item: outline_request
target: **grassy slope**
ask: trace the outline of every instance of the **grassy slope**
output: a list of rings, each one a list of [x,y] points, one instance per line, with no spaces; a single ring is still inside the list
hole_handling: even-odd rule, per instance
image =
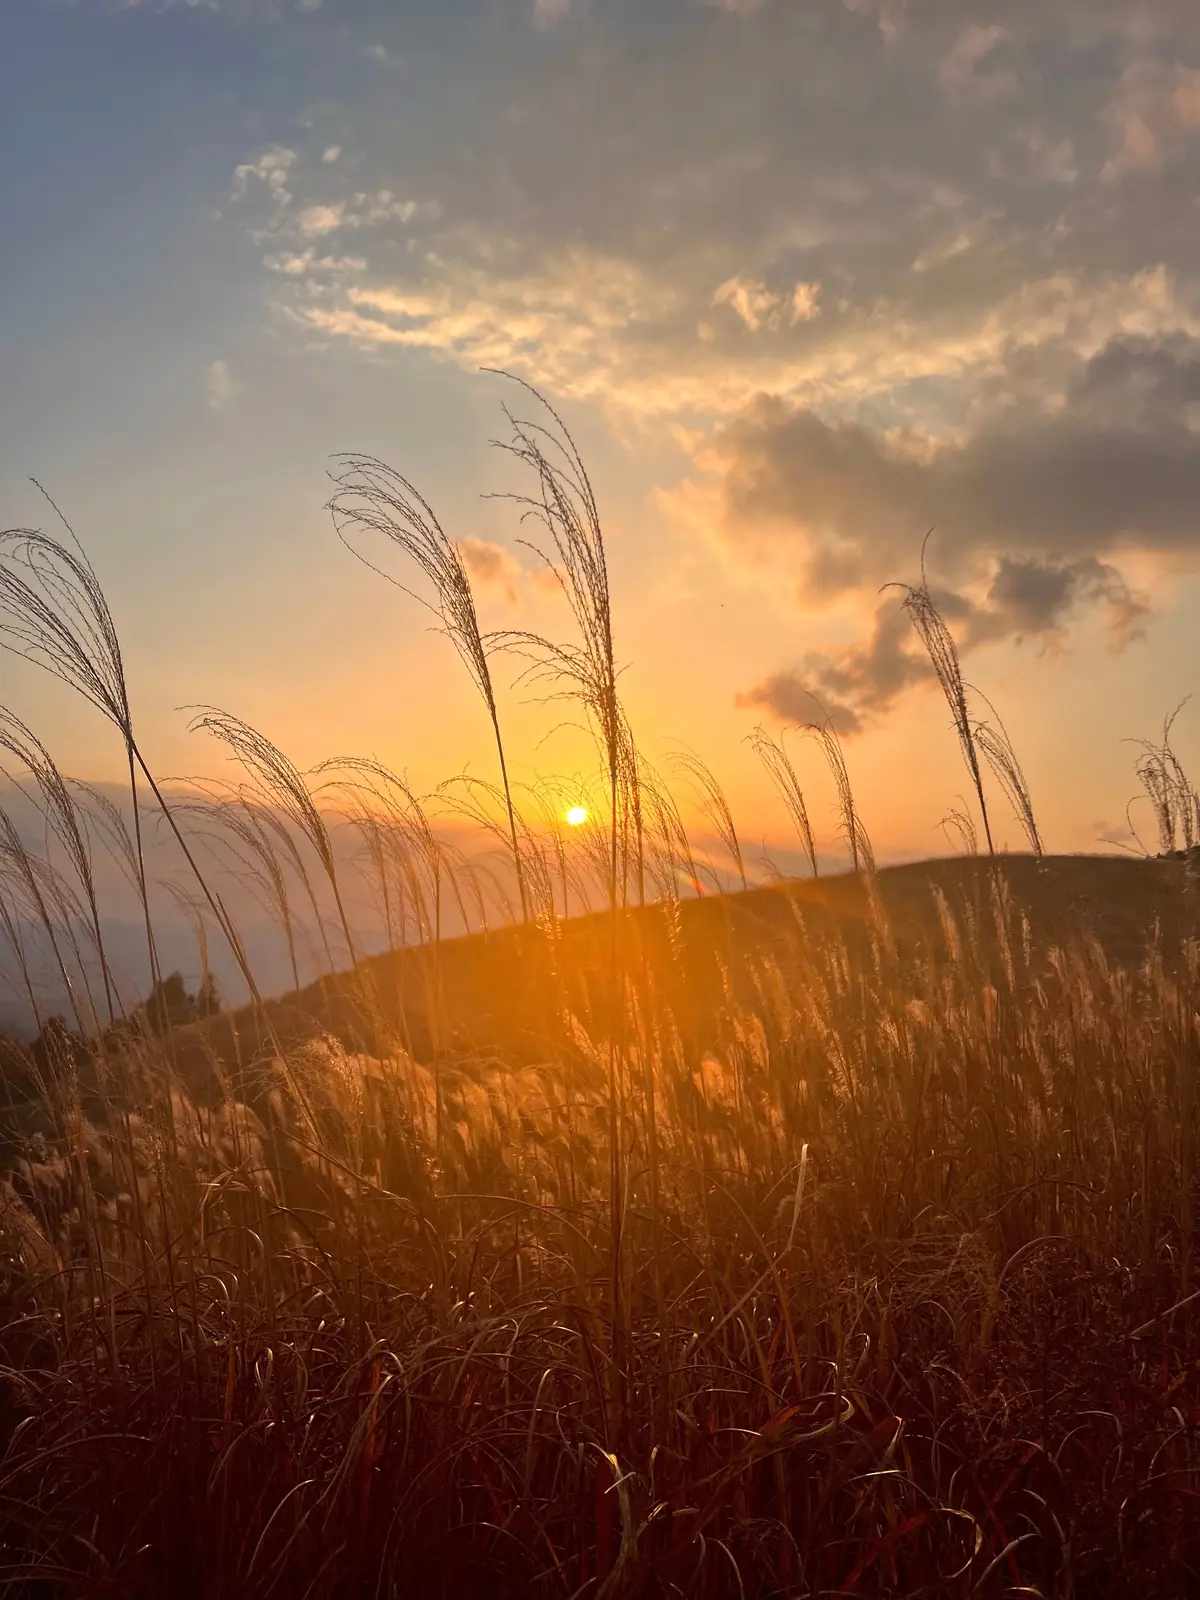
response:
[[[542,929],[506,928],[445,940],[436,956],[426,947],[371,958],[364,964],[390,1025],[405,1024],[414,1054],[423,1059],[433,1051],[433,1010],[440,990],[441,1050],[457,1056],[500,1055],[510,1062],[536,1062],[547,1052],[545,969],[552,962],[573,1010],[604,1009],[611,940],[608,913],[593,913],[560,923],[552,943]],[[884,868],[878,873],[878,890],[896,945],[911,958],[946,950],[936,902],[940,893],[960,914],[973,906],[987,945],[992,886],[998,873],[1042,953],[1085,932],[1116,962],[1138,961],[1157,926],[1174,942],[1191,898],[1179,892],[1194,881],[1185,862],[1075,855],[1056,857],[951,858]],[[702,1034],[710,1030],[727,989],[744,1001],[748,957],[773,956],[786,967],[799,925],[808,937],[839,939],[864,952],[870,913],[868,891],[861,876],[845,873],[630,911],[628,918],[638,952],[661,974],[669,970],[673,1009]],[[364,1043],[358,1002],[342,974],[272,1000],[268,1008],[279,1037],[284,1043],[328,1030],[351,1046]],[[249,1006],[213,1023],[181,1031],[182,1064],[196,1074],[214,1049],[226,1063],[267,1043],[260,1022]]]
[[[619,1054],[606,1047],[603,981],[612,927],[603,916],[572,921],[553,945],[540,929],[448,942],[438,977],[429,951],[374,961],[359,992],[349,976],[272,1004],[276,1031],[291,1040],[328,1028],[384,1048],[368,1059],[323,1043],[256,1077],[272,1092],[195,1103],[166,1059],[114,1059],[108,1116],[84,1123],[69,1073],[54,1082],[52,1157],[3,1194],[0,1347],[0,1583],[29,1596],[271,1600],[459,1600],[824,1600],[838,1594],[1168,1600],[1200,1592],[1199,1323],[1195,1301],[1200,1195],[1196,887],[1184,863],[1072,859],[934,862],[880,873],[881,909],[848,877],[632,914]],[[245,1061],[258,1047],[246,1015],[173,1041],[197,1080],[210,1050]],[[443,1031],[435,1066],[414,1065],[365,1002],[394,1000],[403,981],[412,1032]],[[619,1093],[620,1209],[611,1206],[609,1083]]]

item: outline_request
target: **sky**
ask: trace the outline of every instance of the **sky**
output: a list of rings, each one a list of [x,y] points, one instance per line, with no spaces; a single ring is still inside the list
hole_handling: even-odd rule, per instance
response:
[[[1050,847],[1073,851],[1124,838],[1136,747],[1200,681],[1200,10],[1192,0],[172,0],[30,0],[7,11],[0,65],[0,207],[6,238],[0,320],[0,525],[53,525],[38,479],[86,544],[122,633],[140,739],[161,774],[222,772],[221,752],[187,730],[189,704],[218,704],[258,725],[302,766],[345,752],[376,753],[426,788],[463,769],[491,777],[489,728],[460,663],[419,608],[339,544],[326,507],[336,451],[377,453],[417,483],[469,560],[487,626],[570,637],[571,617],[546,584],[507,494],[528,486],[494,441],[520,392],[483,368],[502,368],[536,385],[559,411],[586,457],[606,526],[623,694],[651,758],[687,744],[718,771],[748,842],[786,838],[786,818],[745,739],[814,718],[813,694],[841,732],[864,820],[882,857],[945,853],[940,821],[967,787],[951,725],[892,584],[927,576],[957,631],[966,674],[1005,718]],[[26,663],[2,658],[0,697],[36,726],[69,772],[116,780],[122,752],[104,721]],[[502,708],[519,775],[573,771],[588,759],[562,708],[538,702],[501,661]],[[833,841],[832,794],[816,750],[798,744],[819,834]],[[1200,704],[1177,722],[1179,752],[1200,762]],[[370,557],[410,581],[386,549]]]

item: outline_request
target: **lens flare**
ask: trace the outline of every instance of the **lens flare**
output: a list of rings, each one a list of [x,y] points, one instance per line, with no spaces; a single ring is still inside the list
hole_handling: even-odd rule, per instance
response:
[[[586,821],[588,816],[587,810],[582,805],[574,805],[566,813],[566,822],[573,827],[578,827]]]

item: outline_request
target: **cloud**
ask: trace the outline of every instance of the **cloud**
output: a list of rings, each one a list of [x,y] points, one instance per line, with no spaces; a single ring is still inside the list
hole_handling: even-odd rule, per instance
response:
[[[260,186],[265,190],[274,206],[280,210],[290,203],[292,197],[287,187],[289,176],[297,158],[297,151],[288,147],[274,144],[252,161],[238,165],[233,176],[233,198],[245,199],[254,187]]]
[[[736,699],[739,706],[768,712],[782,722],[802,725],[828,719],[841,735],[858,734],[872,715],[887,709],[905,687],[932,678],[930,663],[912,648],[911,628],[898,603],[891,602],[877,609],[869,642],[831,653],[809,652],[799,668],[773,673]]]
[[[318,236],[335,231],[343,225],[344,206],[340,204],[333,205],[315,205],[304,208],[299,214],[297,220],[301,232],[307,236]]]
[[[1025,175],[1035,183],[1071,185],[1077,183],[1080,173],[1075,141],[1068,135],[1057,137],[1036,127],[1017,129],[1013,141],[1022,155]]]
[[[1089,556],[1070,561],[1001,557],[996,561],[982,600],[954,590],[933,589],[934,601],[956,635],[961,658],[981,646],[1006,640],[1038,639],[1044,648],[1061,647],[1063,633],[1077,611],[1103,604],[1114,647],[1121,648],[1140,634],[1148,608],[1115,567]],[[808,653],[797,668],[773,673],[737,698],[737,705],[766,711],[784,722],[804,723],[828,718],[840,734],[859,734],[873,720],[888,712],[902,693],[914,685],[934,683],[934,672],[897,595],[893,593],[876,604],[868,640],[832,651]]]
[[[391,221],[407,224],[424,209],[417,201],[410,198],[400,199],[389,189],[384,188],[371,193],[355,193],[343,210],[343,222],[348,227],[375,227]],[[424,208],[426,215],[436,215],[438,207],[428,203]]]
[[[1076,367],[1060,396],[1048,391],[1044,372],[1035,375],[1044,396],[1041,409],[1022,403],[1020,385],[971,432],[940,437],[827,418],[811,407],[765,397],[716,434],[702,459],[719,480],[718,510],[727,544],[751,557],[785,558],[810,600],[874,585],[909,571],[926,529],[938,528],[938,554],[951,570],[972,577],[1001,554],[1071,560],[1132,549],[1200,558],[1200,341],[1194,338],[1118,336]]]
[[[1107,608],[1107,622],[1114,647],[1120,648],[1141,635],[1150,605],[1132,589],[1117,567],[1088,555],[1069,561],[999,557],[987,592],[987,606],[975,608],[964,602],[967,625],[964,643],[966,648],[1002,637],[1053,639],[1062,632],[1076,607],[1103,605]]]
[[[763,285],[738,277],[729,279],[715,291],[712,301],[713,306],[729,305],[750,332],[755,332],[764,325],[778,325],[779,298]]]
[[[714,307],[728,305],[750,333],[758,332],[761,328],[776,332],[786,321],[791,325],[819,316],[818,298],[820,291],[819,283],[797,282],[788,293],[773,292],[762,283],[738,276],[727,280],[714,293],[711,303]]]
[[[1016,75],[1009,67],[985,66],[1006,39],[1006,29],[996,24],[987,25],[973,24],[965,27],[940,63],[937,76],[942,91],[951,101],[962,104],[985,104],[1013,94],[1018,86]]]
[[[511,604],[515,604],[518,597],[517,584],[522,575],[522,569],[510,551],[495,543],[472,537],[467,537],[456,541],[456,547],[470,576],[480,587],[496,591]]]
[[[1042,414],[1000,411],[970,433],[921,441],[765,399],[720,433],[708,463],[722,472],[723,543],[733,559],[790,570],[801,605],[819,606],[838,596],[868,596],[895,578],[914,579],[924,534],[931,527],[930,569],[944,576],[935,594],[965,656],[989,643],[1029,640],[1058,650],[1077,616],[1098,612],[1115,649],[1142,635],[1150,607],[1121,570],[1131,557],[1200,567],[1200,339],[1120,337],[1079,363],[1058,404]],[[930,677],[928,665],[893,594],[875,602],[867,640],[805,657],[794,667],[773,673],[742,695],[742,703],[794,721],[816,695],[847,734],[886,712],[905,689]]]
[[[906,17],[907,0],[842,0],[848,13],[870,16],[875,22],[881,34],[888,39],[895,38],[900,32]]]
[[[1200,71],[1175,62],[1169,65],[1149,58],[1133,62],[1125,71],[1118,90],[1105,113],[1115,147],[1101,173],[1106,180],[1114,181],[1134,175],[1152,175],[1161,171],[1168,159],[1178,153],[1200,130]]]
[[[1161,264],[1124,275],[1057,268],[1027,274],[1008,292],[999,292],[1020,263],[1020,237],[1008,217],[1002,235],[993,225],[996,212],[962,216],[962,197],[918,185],[924,248],[899,259],[908,237],[897,223],[894,292],[855,286],[844,267],[830,266],[837,288],[815,271],[798,272],[795,254],[768,273],[734,272],[713,288],[704,263],[712,249],[662,265],[627,246],[610,252],[582,242],[553,243],[519,229],[501,233],[444,215],[444,205],[401,198],[387,187],[304,203],[274,218],[260,239],[295,238],[290,257],[301,257],[308,239],[347,230],[374,232],[360,280],[336,288],[304,280],[279,308],[306,328],[375,349],[422,349],[442,353],[470,368],[489,361],[512,367],[563,396],[594,399],[640,415],[736,413],[760,392],[842,410],[924,384],[932,397],[934,379],[967,387],[1005,370],[1014,349],[1058,350],[1065,359],[1092,352],[1114,334],[1200,329],[1196,295]],[[908,418],[944,427],[944,415],[921,419],[907,401]],[[924,288],[924,277],[937,278],[936,294]]]
[[[984,218],[956,228],[952,233],[933,241],[922,250],[912,262],[912,271],[922,273],[943,265],[977,247],[986,237],[990,218]]]
[[[216,359],[206,368],[204,378],[206,395],[209,406],[214,410],[218,411],[227,407],[240,391],[241,386],[234,376],[226,359]]]
[[[304,282],[302,294],[287,305],[288,314],[308,329],[373,348],[404,347],[447,354],[473,370],[481,366],[519,367],[550,388],[604,398],[628,327],[638,313],[670,314],[669,292],[654,285],[628,264],[574,250],[543,259],[538,270],[504,273],[498,251],[482,262],[441,259],[415,283],[391,285],[350,284],[323,295]]]
[[[321,255],[311,245],[302,251],[281,251],[264,256],[263,263],[270,272],[296,280],[302,279],[314,284],[331,274],[340,277],[359,274],[366,269],[365,257]]]
[[[488,351],[564,398],[589,398],[640,417],[703,419],[739,411],[760,391],[833,415],[874,408],[874,420],[938,433],[959,425],[989,374],[1005,371],[1013,344],[1087,355],[1115,333],[1186,328],[1197,277],[1188,235],[1187,140],[1156,176],[1179,189],[1169,198],[1152,185],[1099,183],[1120,136],[1107,110],[1136,80],[1122,76],[1132,56],[1183,54],[1200,20],[1181,0],[1009,0],[1005,3],[761,5],[748,25],[694,0],[661,0],[673,27],[652,27],[645,7],[576,4],[581,26],[549,27],[533,42],[523,26],[477,70],[474,55],[494,12],[472,0],[439,48],[420,55],[428,90],[417,109],[372,73],[335,130],[355,152],[354,172],[322,160],[328,128],[283,176],[295,196],[283,217],[263,192],[271,256],[300,257],[309,244],[354,228],[353,254],[366,260],[357,282],[319,283],[278,274],[270,302],[300,327],[383,354],[422,349],[472,367]],[[373,40],[411,71],[413,41],[380,10],[349,41],[360,53]],[[1175,68],[1160,67],[1161,95],[1176,96]],[[242,188],[260,190],[253,160],[240,169]],[[1004,119],[975,113],[1005,93]],[[576,316],[560,300],[565,283],[579,299]],[[533,0],[522,0],[512,21],[533,16]]]
[[[965,650],[1022,638],[1053,649],[1090,612],[1121,642],[1145,621],[1133,579],[1200,557],[1197,365],[1200,301],[1192,199],[1200,173],[1200,9],[1193,0],[844,0],[816,6],[661,0],[654,7],[546,0],[424,8],[419,29],[381,0],[368,0],[319,19],[354,91],[280,110],[276,144],[252,148],[232,177],[239,225],[255,231],[278,328],[313,348],[339,340],[379,360],[449,362],[512,367],[557,398],[596,403],[657,446],[672,436],[697,440],[691,477],[666,498],[740,570],[754,569],[807,608],[858,617],[863,638],[793,661],[746,693],[771,707],[813,688],[849,722],[880,715],[925,672],[879,583],[914,572],[925,531],[937,527],[929,557]],[[474,555],[478,580],[508,594],[516,574],[485,550]],[[397,71],[366,71],[365,53]]]
[[[794,285],[791,295],[791,311],[790,320],[793,325],[813,319],[820,314],[818,303],[820,288],[819,283],[799,281]]]
[[[310,203],[290,211],[293,196],[284,185],[296,158],[293,151],[267,153],[257,161],[235,169],[234,198],[245,198],[253,178],[265,182],[273,213],[266,233],[275,238],[285,237],[290,233],[306,238],[319,237],[340,231],[379,227],[389,223],[408,224],[424,210],[425,216],[436,216],[438,207],[428,204],[423,208],[416,200],[400,198],[389,189],[356,192],[339,199]]]
[[[337,143],[326,148],[322,155],[322,162],[327,165],[335,164],[340,158],[342,154],[342,146]]]

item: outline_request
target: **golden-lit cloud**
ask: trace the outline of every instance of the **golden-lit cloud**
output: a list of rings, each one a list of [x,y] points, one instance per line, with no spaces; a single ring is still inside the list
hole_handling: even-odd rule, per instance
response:
[[[518,597],[518,582],[523,575],[520,565],[510,551],[496,543],[473,537],[465,537],[456,541],[458,551],[469,574],[476,586],[497,592],[510,604],[516,604]]]
[[[271,145],[252,160],[238,165],[233,174],[233,196],[235,200],[246,198],[256,185],[264,189],[277,209],[286,207],[292,198],[287,186],[290,172],[297,158],[296,150],[280,145]]]
[[[369,255],[306,257],[303,251],[275,252],[266,259],[278,275],[303,280],[280,304],[288,318],[313,331],[367,347],[406,347],[442,353],[472,370],[482,365],[512,368],[552,391],[646,417],[736,413],[762,392],[845,407],[923,380],[973,380],[977,374],[998,373],[1013,350],[1041,348],[1068,358],[1091,353],[1117,334],[1200,330],[1196,296],[1161,265],[1124,275],[1057,271],[1024,283],[989,305],[916,306],[911,300],[877,297],[868,305],[832,301],[815,281],[798,280],[775,289],[749,276],[729,278],[714,293],[655,272],[633,260],[572,247],[527,267],[505,242],[442,236],[404,282],[373,281]],[[924,274],[953,260],[987,238],[977,227],[932,247],[913,264]],[[729,313],[725,324],[705,318],[715,310]]]
[[[418,163],[403,142],[372,137],[369,112],[354,136],[339,113],[336,139],[354,154],[327,163],[328,135],[315,134],[311,155],[292,143],[270,145],[237,167],[233,190],[277,280],[272,300],[293,326],[376,353],[425,351],[462,364],[508,366],[550,391],[647,422],[729,417],[765,394],[845,413],[869,405],[937,436],[962,426],[978,385],[1010,369],[1013,349],[1041,348],[1044,368],[1092,353],[1118,333],[1188,330],[1194,298],[1189,262],[1161,219],[1139,229],[1137,251],[1129,249],[1101,174],[1150,162],[1160,174],[1187,146],[1194,109],[1191,71],[1167,57],[1193,29],[1176,0],[1147,3],[1137,28],[1117,0],[1017,0],[1002,13],[973,0],[944,15],[926,7],[854,0],[813,18],[781,5],[687,7],[666,60],[637,18],[586,4],[531,4],[526,14],[553,26],[523,31],[521,51],[495,59],[474,93],[454,92],[453,138],[430,138]],[[1074,58],[1080,66],[1061,94],[1046,65]],[[405,59],[391,33],[387,59]]]
[[[315,205],[304,208],[299,214],[297,221],[301,233],[307,236],[327,234],[335,231],[342,226],[344,217],[344,207],[340,204],[333,205]]]
[[[786,322],[791,325],[810,320],[819,314],[818,300],[820,284],[799,281],[788,291],[776,292],[769,289],[765,284],[734,276],[717,289],[712,299],[712,306],[728,305],[751,333],[764,329],[776,333]]]

